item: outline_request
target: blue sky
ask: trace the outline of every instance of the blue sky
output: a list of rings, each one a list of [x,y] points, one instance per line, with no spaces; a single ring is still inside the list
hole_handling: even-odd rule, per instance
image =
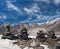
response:
[[[31,24],[32,23],[44,23],[48,21],[51,21],[57,18],[60,18],[60,0],[0,0],[0,24],[2,24],[8,22],[12,24],[23,23]]]

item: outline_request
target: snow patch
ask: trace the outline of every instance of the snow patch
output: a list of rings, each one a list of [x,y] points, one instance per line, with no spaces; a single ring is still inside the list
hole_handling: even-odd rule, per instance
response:
[[[16,42],[8,39],[1,39],[2,35],[0,35],[0,49],[21,49],[18,45],[14,45],[13,42]]]
[[[36,36],[27,36],[30,38],[36,38]]]
[[[39,45],[44,47],[44,49],[49,49],[48,46],[49,45],[45,45],[40,43],[41,44]]]

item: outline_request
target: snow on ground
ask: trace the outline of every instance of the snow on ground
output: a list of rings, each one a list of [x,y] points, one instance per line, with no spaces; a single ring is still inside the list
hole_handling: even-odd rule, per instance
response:
[[[21,49],[20,46],[19,46],[15,44],[12,43],[15,42],[15,40],[3,39],[1,39],[2,35],[0,35],[0,49]],[[28,48],[28,46],[23,49],[34,49],[32,48]]]
[[[0,35],[0,49],[21,49],[20,46],[19,46],[15,44],[12,43],[15,42],[15,40],[3,39],[1,39],[2,35]],[[44,49],[49,49],[48,46],[49,45],[45,45],[40,43],[41,44],[39,45],[44,47]],[[33,49],[32,47],[30,48],[28,46],[22,49]],[[34,45],[36,44],[34,40],[31,44],[33,46],[36,46]],[[36,38],[34,36],[32,37],[33,36],[29,36],[32,38]]]
[[[36,36],[27,36],[30,38],[36,38]]]
[[[1,39],[2,35],[0,35],[0,49],[21,49],[18,45],[14,45],[13,42],[15,42],[15,41],[7,39]]]
[[[41,44],[39,45],[44,47],[44,49],[49,49],[48,46],[49,45],[45,45],[40,43]]]

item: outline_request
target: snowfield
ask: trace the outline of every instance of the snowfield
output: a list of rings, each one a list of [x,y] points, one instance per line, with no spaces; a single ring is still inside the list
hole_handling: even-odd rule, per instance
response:
[[[2,35],[0,35],[0,49],[22,49],[17,45],[13,44],[14,41],[15,43],[15,41],[7,39],[1,39]]]
[[[0,49],[21,49],[20,46],[19,46],[15,44],[12,43],[17,41],[16,40],[12,40],[6,39],[1,39],[2,35],[0,35]],[[41,44],[39,45],[44,47],[44,49],[49,49],[48,46],[49,45],[45,45],[40,43]],[[30,48],[28,46],[23,49],[33,49],[32,47]],[[30,44],[35,45],[36,43],[34,41]],[[31,37],[31,36],[29,37],[34,38],[36,37]]]

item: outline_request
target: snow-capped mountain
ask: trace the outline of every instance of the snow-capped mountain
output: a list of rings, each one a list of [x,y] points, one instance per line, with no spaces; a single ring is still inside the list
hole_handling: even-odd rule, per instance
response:
[[[43,23],[48,22],[57,18],[60,18],[60,1],[58,0],[0,0],[0,24],[2,24],[8,22],[11,24],[25,23],[27,24],[36,23]]]

